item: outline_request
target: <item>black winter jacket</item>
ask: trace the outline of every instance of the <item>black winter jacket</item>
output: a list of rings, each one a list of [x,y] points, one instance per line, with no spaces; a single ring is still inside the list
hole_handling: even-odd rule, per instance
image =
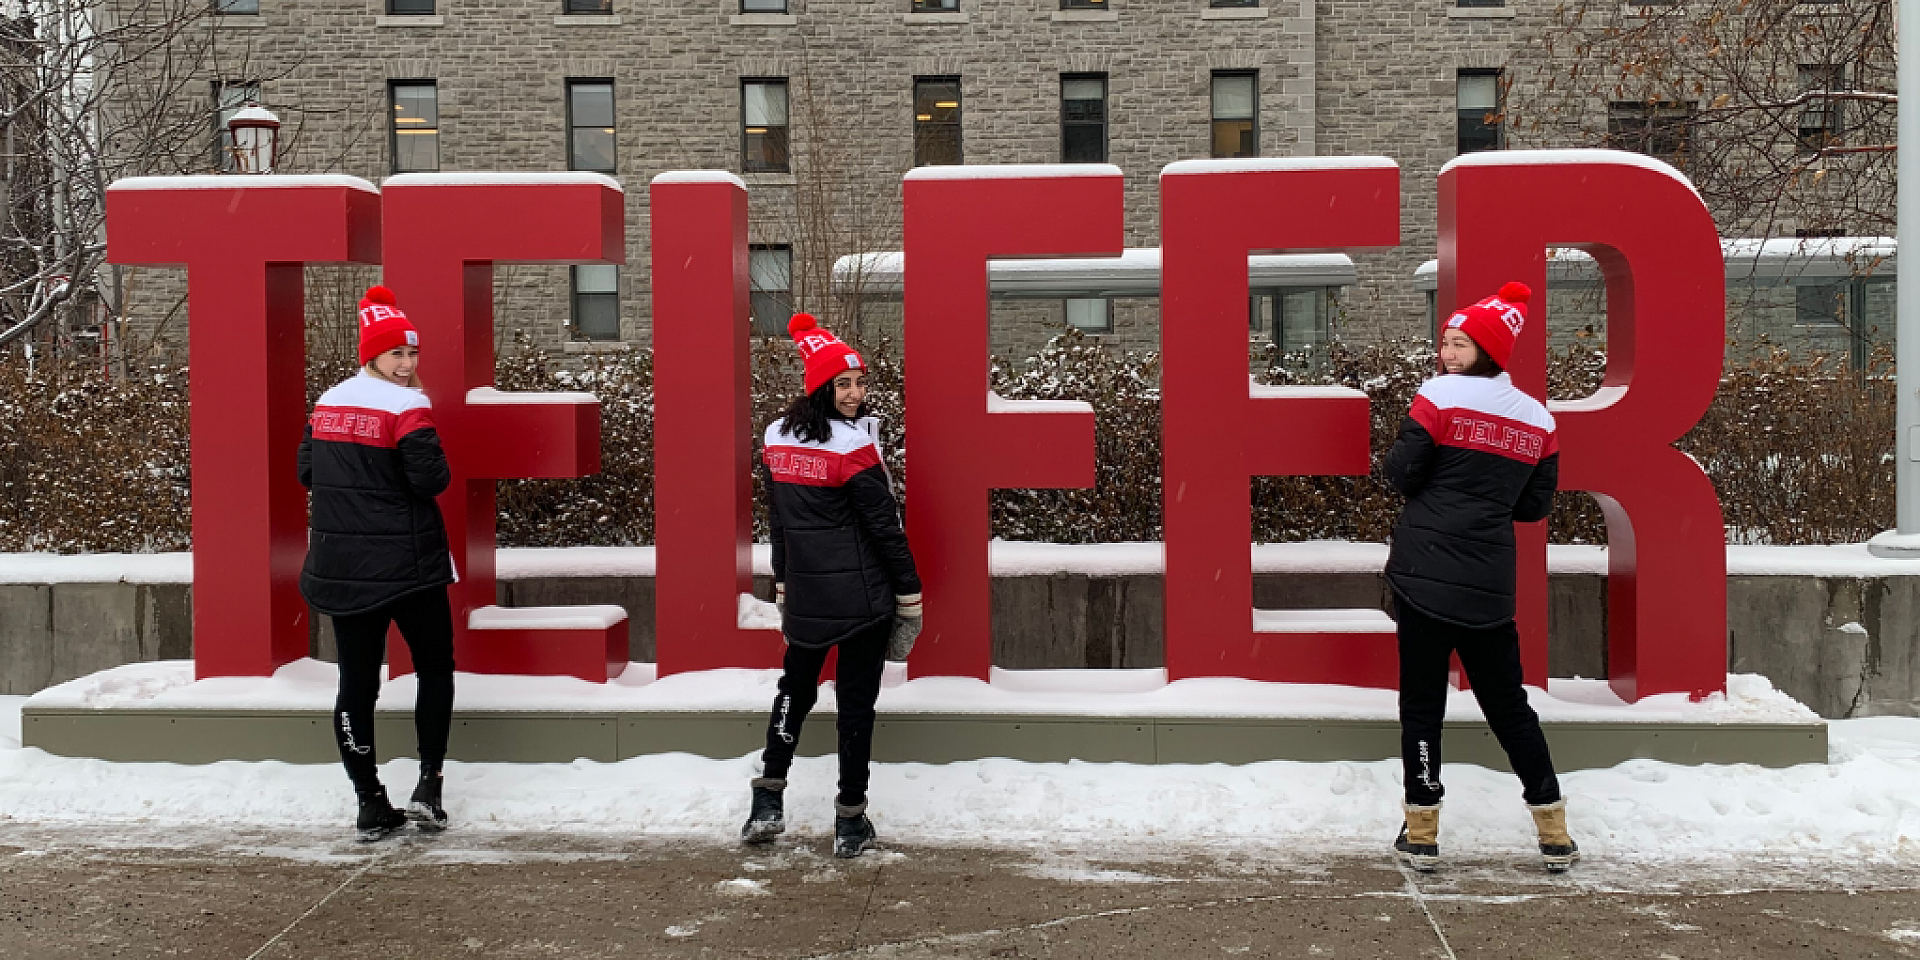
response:
[[[1395,529],[1386,574],[1397,599],[1436,619],[1472,628],[1501,626],[1515,616],[1516,549],[1512,524],[1546,519],[1557,483],[1558,452],[1553,418],[1539,402],[1517,390],[1504,372],[1492,378],[1445,374],[1422,385],[1384,466],[1385,477],[1409,499]]]
[[[448,488],[450,475],[425,394],[362,372],[325,392],[316,406],[299,449],[299,479],[312,493],[309,549],[300,582],[301,592],[316,611],[335,616],[366,612],[414,591],[445,585],[456,579],[442,517],[434,498]]]
[[[865,417],[857,423],[832,419],[832,436],[824,443],[807,443],[783,432],[784,421],[777,421],[765,431],[763,461],[767,475],[774,577],[785,587],[783,630],[789,643],[810,648],[833,646],[864,628],[884,622],[895,614],[896,597],[920,593],[921,586],[900,520],[898,507],[877,446],[878,421]]]

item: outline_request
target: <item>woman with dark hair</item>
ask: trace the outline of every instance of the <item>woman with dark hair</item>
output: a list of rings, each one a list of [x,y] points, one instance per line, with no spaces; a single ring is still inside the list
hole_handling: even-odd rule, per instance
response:
[[[776,595],[786,647],[782,675],[770,717],[761,776],[752,780],[752,808],[741,837],[748,843],[766,843],[785,830],[783,793],[801,726],[816,700],[821,673],[829,652],[839,649],[836,671],[840,772],[836,804],[834,856],[855,858],[874,840],[875,830],[866,812],[874,712],[885,660],[905,660],[921,628],[921,588],[878,443],[878,423],[865,408],[868,372],[862,356],[803,313],[788,324],[804,362],[805,391],[765,433],[764,448]]]
[[[1545,737],[1524,690],[1515,613],[1516,550],[1512,524],[1546,519],[1558,480],[1555,422],[1543,405],[1515,388],[1504,369],[1526,318],[1527,286],[1509,282],[1496,294],[1457,312],[1444,323],[1438,351],[1442,375],[1423,383],[1384,465],[1385,476],[1408,500],[1394,533],[1386,572],[1398,621],[1405,805],[1405,822],[1394,846],[1404,862],[1427,872],[1439,866],[1438,823],[1441,800],[1441,734],[1447,699],[1449,657],[1457,653],[1486,720],[1510,760],[1536,824],[1540,853],[1549,872],[1564,872],[1579,855],[1566,826],[1566,809]]]

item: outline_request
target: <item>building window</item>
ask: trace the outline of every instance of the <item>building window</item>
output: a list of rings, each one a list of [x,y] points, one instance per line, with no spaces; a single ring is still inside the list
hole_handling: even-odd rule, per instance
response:
[[[793,313],[793,303],[791,289],[792,261],[790,246],[782,244],[752,245],[750,249],[750,314],[752,335],[764,337],[787,337],[787,322]]]
[[[1505,0],[1455,0],[1455,6],[1463,8],[1497,8],[1506,6]]]
[[[1108,9],[1110,5],[1106,0],[1060,0],[1060,9]]]
[[[1457,131],[1456,150],[1459,154],[1504,148],[1504,119],[1502,115],[1503,84],[1499,70],[1459,70],[1456,80]]]
[[[212,6],[213,12],[217,15],[256,15],[260,13],[259,0],[213,0]]]
[[[1842,135],[1842,101],[1828,97],[1814,95],[1805,102],[1798,123],[1798,140],[1801,150],[1815,152],[1840,144]],[[1801,91],[1811,94],[1836,92],[1844,89],[1843,70],[1837,65],[1802,65],[1799,69],[1799,83]]]
[[[786,80],[742,80],[742,169],[746,172],[775,172],[784,173],[789,171],[788,107],[788,84]]]
[[[387,14],[392,15],[431,15],[435,13],[435,0],[387,0]]]
[[[581,265],[572,267],[573,332],[576,340],[620,340],[619,290],[619,267],[614,265]]]
[[[225,173],[239,172],[239,167],[227,125],[229,120],[249,102],[262,103],[260,84],[252,82],[214,82],[213,87],[214,110],[213,151],[212,159],[217,171]]]
[[[767,13],[784,14],[788,12],[788,0],[740,0],[740,13]]]
[[[612,0],[563,0],[563,9],[565,14],[595,14],[604,15],[613,13]]]
[[[1259,7],[1261,0],[1210,0],[1209,5],[1214,8],[1220,8]]]
[[[1111,301],[1103,298],[1069,298],[1064,301],[1066,325],[1071,329],[1092,334],[1111,333],[1113,329]]]
[[[438,149],[437,85],[433,82],[395,82],[391,85],[392,119],[390,147],[393,173],[438,171],[440,167]]]
[[[612,82],[603,80],[576,80],[568,82],[569,169],[613,174],[616,168],[614,92]]]
[[[1258,157],[1258,123],[1257,72],[1217,72],[1211,78],[1211,155],[1216,158]]]
[[[914,123],[915,166],[962,164],[961,105],[961,82],[959,77],[922,77],[914,80]]]
[[[1105,74],[1062,75],[1061,81],[1062,117],[1062,163],[1104,163],[1107,159],[1107,79]]]
[[[1331,295],[1332,287],[1312,287],[1256,289],[1250,293],[1250,339],[1257,340],[1270,336],[1273,343],[1285,354],[1322,350],[1330,341],[1330,321],[1334,299]]]
[[[950,12],[959,10],[958,0],[911,0],[910,11],[915,12]]]
[[[1844,324],[1846,316],[1846,282],[1794,285],[1795,301],[1795,320],[1797,324],[1835,326]]]
[[[1639,152],[1662,160],[1684,169],[1690,146],[1692,105],[1665,101],[1653,102],[1616,102],[1609,105],[1607,146]]]

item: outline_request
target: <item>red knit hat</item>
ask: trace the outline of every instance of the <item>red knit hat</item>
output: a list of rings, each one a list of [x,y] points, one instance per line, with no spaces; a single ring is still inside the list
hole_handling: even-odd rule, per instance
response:
[[[792,316],[788,326],[790,334],[794,339],[804,362],[806,393],[811,394],[846,370],[867,370],[861,355],[825,329],[818,326],[814,317],[803,312]]]
[[[1526,321],[1526,304],[1531,295],[1530,289],[1520,282],[1509,282],[1502,286],[1496,295],[1482,300],[1455,313],[1443,324],[1443,329],[1460,329],[1470,337],[1481,350],[1503,369],[1507,367],[1516,340]]]
[[[404,345],[419,346],[419,338],[417,330],[397,307],[394,293],[384,286],[377,285],[368,289],[359,304],[360,337],[359,342],[359,358],[363,365],[386,351]]]

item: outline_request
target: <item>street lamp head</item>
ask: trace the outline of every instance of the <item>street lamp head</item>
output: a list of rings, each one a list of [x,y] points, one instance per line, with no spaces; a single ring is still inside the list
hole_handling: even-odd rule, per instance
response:
[[[252,174],[272,173],[277,160],[277,145],[280,122],[278,117],[255,102],[249,101],[229,119],[227,126],[231,140],[231,148],[240,172]]]

